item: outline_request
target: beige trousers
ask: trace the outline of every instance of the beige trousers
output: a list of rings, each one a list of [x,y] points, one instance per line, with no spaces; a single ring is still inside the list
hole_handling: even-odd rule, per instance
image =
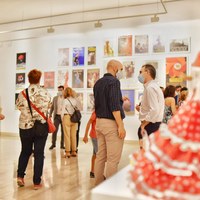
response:
[[[104,180],[104,169],[105,171],[105,177],[107,178],[111,176],[116,173],[118,169],[118,165],[120,160],[123,148],[124,140],[119,138],[117,125],[115,120],[105,119],[101,118],[97,118],[96,125],[96,130],[98,145],[98,151],[96,156],[95,167],[95,184],[97,185],[100,183]],[[105,167],[105,163],[106,165],[106,170]]]
[[[79,123],[72,123],[70,120],[70,115],[64,115],[62,124],[63,126],[64,136],[65,148],[66,152],[70,152],[72,149],[72,151],[76,151],[76,138],[77,124]]]

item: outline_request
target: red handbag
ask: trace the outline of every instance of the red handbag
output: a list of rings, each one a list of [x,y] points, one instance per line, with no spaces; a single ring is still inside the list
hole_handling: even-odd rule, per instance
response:
[[[56,128],[53,122],[52,123],[52,119],[50,117],[46,117],[43,112],[40,111],[30,100],[31,99],[28,100],[27,96],[23,90],[22,92],[23,96],[29,101],[31,106],[44,118],[45,121],[46,119],[48,126],[48,132],[50,133],[54,133],[56,129]]]

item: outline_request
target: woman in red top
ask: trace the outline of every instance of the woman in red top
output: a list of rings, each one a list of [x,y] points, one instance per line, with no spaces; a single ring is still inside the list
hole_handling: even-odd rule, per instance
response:
[[[94,178],[95,177],[94,174],[94,168],[96,156],[96,154],[98,150],[98,146],[97,141],[95,128],[96,124],[96,114],[94,110],[93,113],[92,113],[90,118],[86,126],[85,133],[83,140],[86,144],[88,141],[88,136],[89,128],[90,130],[90,137],[91,137],[93,148],[93,154],[91,160],[91,165],[90,178]],[[91,128],[91,130],[90,128],[90,126]]]

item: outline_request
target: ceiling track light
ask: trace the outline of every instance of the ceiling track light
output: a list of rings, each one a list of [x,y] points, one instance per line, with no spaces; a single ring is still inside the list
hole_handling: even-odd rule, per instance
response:
[[[101,28],[103,24],[98,20],[98,21],[94,23],[94,27],[97,28]]]
[[[48,29],[47,27],[47,33],[54,33],[55,31],[55,30],[51,25]]]
[[[152,18],[151,16],[151,22],[154,23],[159,21],[159,17],[155,14]]]

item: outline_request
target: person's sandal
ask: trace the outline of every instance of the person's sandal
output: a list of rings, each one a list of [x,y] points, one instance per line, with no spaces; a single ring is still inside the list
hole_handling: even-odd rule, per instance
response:
[[[25,183],[24,182],[24,178],[18,177],[17,179],[17,183],[19,187],[24,187]]]

